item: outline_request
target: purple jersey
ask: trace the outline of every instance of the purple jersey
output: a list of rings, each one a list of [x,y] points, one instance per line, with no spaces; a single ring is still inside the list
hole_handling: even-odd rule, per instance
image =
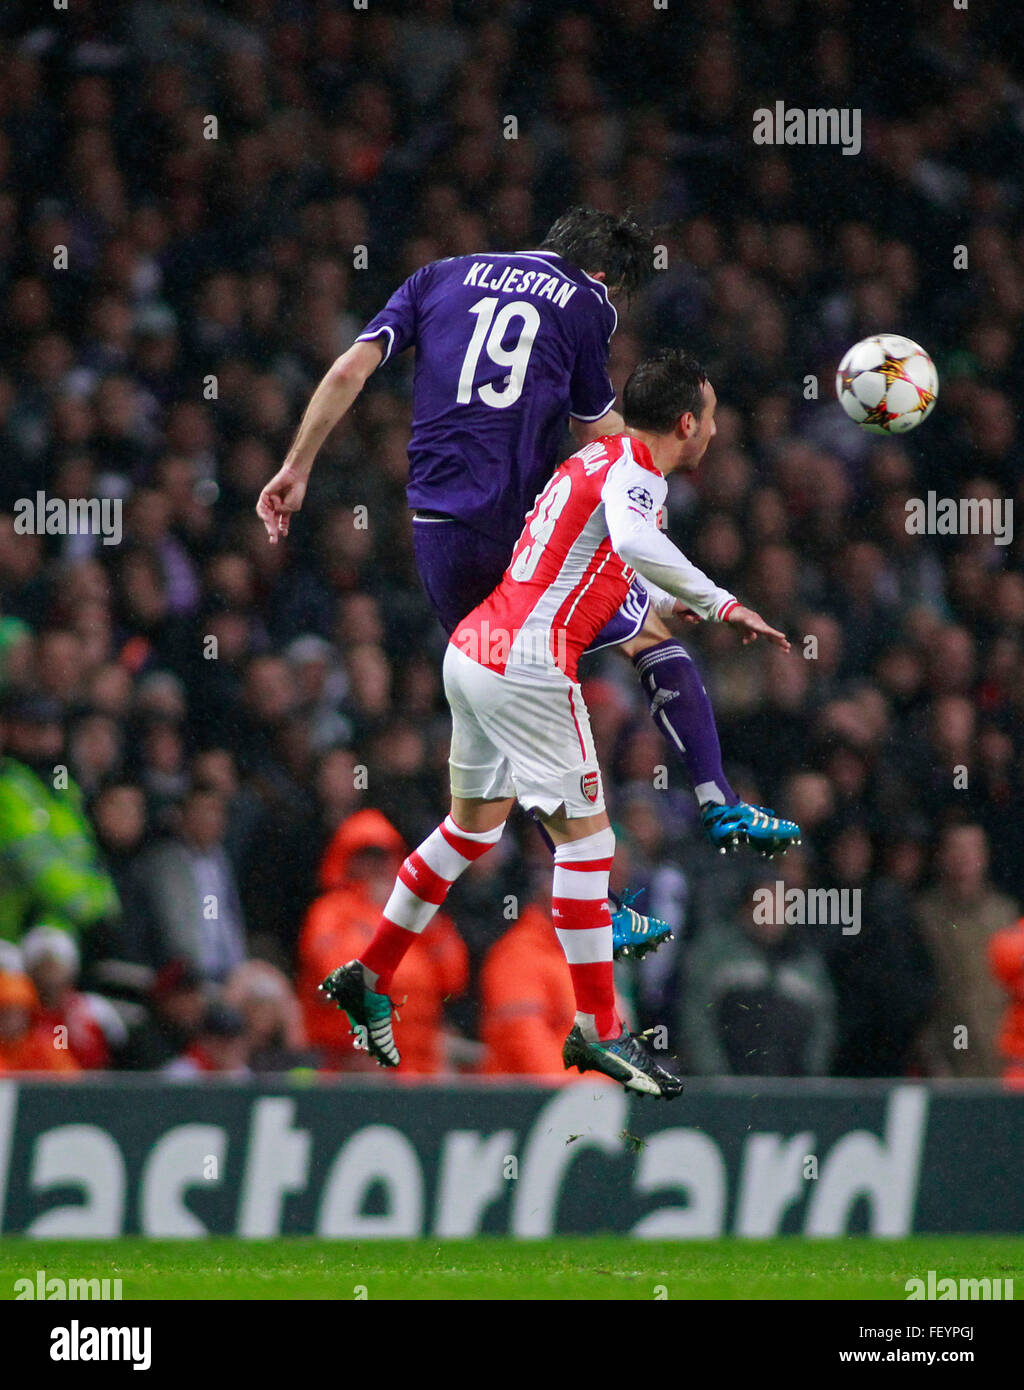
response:
[[[617,319],[603,284],[552,252],[531,251],[456,257],[427,264],[404,282],[358,338],[368,340],[384,336],[385,359],[409,347],[416,347],[408,500],[411,507],[446,513],[513,549],[525,516],[558,463],[567,416],[596,421],[614,406],[615,394],[607,373],[608,346]]]

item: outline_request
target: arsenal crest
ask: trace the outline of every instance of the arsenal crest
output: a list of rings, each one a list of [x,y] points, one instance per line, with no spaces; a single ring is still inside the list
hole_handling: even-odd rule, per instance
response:
[[[598,797],[599,783],[599,775],[597,771],[589,771],[581,776],[581,791],[585,798],[592,803],[596,803]]]

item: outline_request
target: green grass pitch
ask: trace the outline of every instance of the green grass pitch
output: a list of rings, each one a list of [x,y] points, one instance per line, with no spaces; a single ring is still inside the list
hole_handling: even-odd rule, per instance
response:
[[[605,1235],[519,1242],[498,1238],[449,1241],[331,1241],[305,1237],[252,1241],[213,1237],[199,1242],[128,1238],[94,1241],[34,1240],[8,1237],[0,1240],[0,1300],[16,1297],[15,1282],[44,1270],[47,1278],[121,1278],[123,1299],[326,1300],[613,1300],[906,1299],[905,1281],[934,1269],[939,1277],[1014,1278],[1018,1298],[1024,1293],[1024,1238],[992,1236],[922,1236],[903,1239],[848,1238],[811,1240],[795,1237],[770,1240],[645,1241]]]

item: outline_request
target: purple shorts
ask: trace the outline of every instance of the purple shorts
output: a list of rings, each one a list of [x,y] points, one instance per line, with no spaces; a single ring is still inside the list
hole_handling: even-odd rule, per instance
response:
[[[414,514],[412,521],[416,564],[423,588],[445,632],[450,636],[460,621],[489,595],[501,581],[511,553],[503,543],[495,541],[454,518],[441,519]],[[593,651],[628,641],[641,630],[649,608],[649,596],[641,583],[635,579],[624,602],[586,650]]]

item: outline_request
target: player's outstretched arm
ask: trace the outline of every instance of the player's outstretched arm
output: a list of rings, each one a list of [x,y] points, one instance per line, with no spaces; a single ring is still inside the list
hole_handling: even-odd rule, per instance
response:
[[[784,633],[771,627],[758,613],[738,603],[723,620],[744,630],[743,646],[756,640],[758,636],[762,636],[788,654],[792,646]]]
[[[348,411],[372,373],[379,366],[384,354],[378,340],[357,342],[334,362],[316,389],[304,414],[294,441],[282,466],[261,492],[256,509],[265,525],[271,544],[288,534],[291,515],[301,507],[314,461],[325,439]]]
[[[610,470],[602,491],[609,537],[616,553],[665,597],[672,595],[700,618],[732,623],[744,630],[744,645],[762,635],[787,652],[791,646],[784,634],[768,625],[757,613],[745,607],[729,592],[719,587],[684,555],[656,524],[657,506],[664,500],[665,488],[661,479],[655,481],[637,469],[617,464]]]
[[[782,632],[771,627],[755,612],[738,603],[728,614],[724,620],[745,630],[744,645],[755,640],[758,635],[763,635],[773,644],[788,652],[791,648],[789,641]],[[655,593],[664,593],[646,576],[643,583],[652,597],[651,607],[660,617],[673,616],[687,624],[699,624],[705,620],[682,600],[666,595],[666,602],[655,602]]]

